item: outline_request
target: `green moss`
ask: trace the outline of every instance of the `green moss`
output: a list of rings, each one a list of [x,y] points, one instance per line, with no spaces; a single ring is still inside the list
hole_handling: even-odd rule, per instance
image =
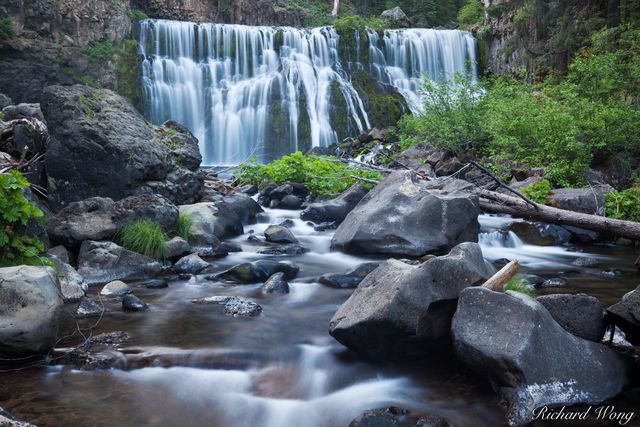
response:
[[[139,54],[137,41],[131,39],[123,40],[123,42],[117,54],[116,61],[116,91],[123,96],[130,100],[134,106],[141,107],[142,101],[142,90],[140,82],[140,69],[141,59]]]
[[[1,19],[0,20],[0,39],[9,39],[15,36],[16,34],[15,28],[12,21],[10,17],[6,17]]]
[[[503,290],[506,291],[511,291],[521,293],[531,297],[535,297],[536,295],[535,291],[533,290],[521,276],[517,275],[511,279],[504,285]]]
[[[138,9],[132,9],[127,12],[127,16],[133,21],[136,21],[148,19],[148,16],[142,11]]]
[[[82,96],[80,99],[80,103],[84,106],[83,111],[86,116],[91,118],[95,116],[94,102],[86,97]]]

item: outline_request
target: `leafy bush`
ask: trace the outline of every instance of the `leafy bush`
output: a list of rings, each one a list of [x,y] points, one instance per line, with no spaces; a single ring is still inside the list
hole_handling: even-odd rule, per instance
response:
[[[468,0],[459,11],[457,16],[457,20],[463,25],[470,26],[482,22],[483,14],[483,4],[478,0]]]
[[[606,216],[612,218],[640,222],[640,185],[635,186],[620,192],[614,192],[606,194],[605,208]]]
[[[362,33],[368,28],[377,32],[380,32],[389,27],[386,23],[379,18],[371,17],[367,18],[357,15],[349,15],[347,16],[341,17],[334,20],[333,25],[335,29],[338,33],[345,33],[349,32],[353,33],[356,29]]]
[[[85,47],[81,49],[81,52],[88,56],[90,61],[94,64],[101,64],[109,61],[113,59],[118,50],[118,48],[116,44],[109,42],[93,42]]]
[[[176,236],[180,237],[186,241],[191,243],[193,236],[192,231],[193,223],[193,219],[189,215],[185,214],[179,214],[179,215],[174,226],[173,232]]]
[[[16,32],[15,33],[15,28],[12,21],[10,17],[6,17],[2,19],[0,19],[0,40],[3,39],[9,39],[15,36]]]
[[[127,12],[127,15],[131,20],[136,21],[148,19],[148,17],[142,10],[136,9],[132,9]]]
[[[118,233],[117,239],[122,246],[132,251],[158,259],[165,259],[167,252],[166,243],[167,237],[160,225],[148,220],[139,220],[124,227]]]
[[[293,182],[304,183],[312,193],[327,196],[335,196],[356,183],[361,183],[364,187],[372,185],[356,180],[353,176],[376,180],[380,180],[380,174],[372,171],[365,171],[351,167],[334,159],[327,157],[305,156],[300,152],[296,152],[290,155],[285,156],[267,165],[260,165],[254,160],[248,163],[240,164],[238,172],[241,184],[255,184],[261,186],[273,181],[279,184],[284,184]]]
[[[543,180],[539,181],[521,189],[520,192],[527,197],[533,201],[540,204],[546,204],[547,200],[547,196],[549,196],[553,189],[550,182],[544,178]]]
[[[527,295],[531,297],[535,297],[536,293],[521,276],[517,275],[511,279],[504,285],[503,289],[505,292],[508,291],[518,292]]]
[[[26,228],[31,218],[42,219],[44,215],[42,211],[25,197],[23,191],[30,183],[17,171],[12,171],[8,174],[0,174],[0,267],[24,264],[37,265],[50,265],[49,261],[41,255],[44,250],[44,245],[38,238],[25,235]]]
[[[436,148],[446,149],[460,154],[464,152],[478,147],[486,141],[487,136],[482,126],[484,114],[481,107],[480,86],[461,76],[458,76],[450,82],[437,82],[429,80],[424,81],[422,91],[424,99],[424,113],[415,116],[411,115],[405,115],[399,124],[401,140],[401,147],[405,149],[419,143]]]

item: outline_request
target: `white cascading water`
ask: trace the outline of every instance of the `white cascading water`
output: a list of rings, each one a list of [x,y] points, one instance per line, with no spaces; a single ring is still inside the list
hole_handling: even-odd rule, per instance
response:
[[[470,32],[455,30],[442,30],[413,28],[400,30],[386,30],[381,40],[376,31],[368,30],[369,44],[369,58],[371,70],[374,79],[381,83],[390,85],[403,95],[414,114],[418,114],[421,110],[423,103],[420,96],[420,91],[423,77],[438,81],[447,81],[453,79],[458,73],[470,77],[474,82],[477,78],[476,63],[476,41]]]
[[[345,135],[346,129],[335,129],[331,119],[336,104],[344,105],[351,133],[370,128],[364,102],[352,85],[348,74],[342,66],[338,53],[339,36],[332,27],[301,29],[286,27],[256,27],[220,24],[207,24],[162,20],[146,20],[141,22],[140,49],[143,55],[143,86],[146,114],[154,124],[173,119],[188,127],[199,140],[205,165],[235,164],[255,156],[264,162],[299,149],[328,146],[338,141],[338,131]],[[376,32],[369,32],[369,66],[374,82],[403,94],[413,112],[420,112],[420,79],[424,75],[432,79],[451,79],[457,72],[475,77],[475,41],[470,33],[454,30],[407,29],[386,31],[381,39]],[[365,67],[360,62],[360,34],[356,35],[355,62],[359,71]]]

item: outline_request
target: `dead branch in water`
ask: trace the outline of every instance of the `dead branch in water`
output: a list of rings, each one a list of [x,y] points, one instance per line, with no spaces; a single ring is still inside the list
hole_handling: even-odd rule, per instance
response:
[[[520,268],[520,262],[517,260],[512,260],[485,282],[481,287],[494,291],[500,291],[509,280],[516,275]]]

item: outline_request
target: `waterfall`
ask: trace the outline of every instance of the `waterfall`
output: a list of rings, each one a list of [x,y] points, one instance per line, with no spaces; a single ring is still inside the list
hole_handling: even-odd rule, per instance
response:
[[[425,76],[430,79],[440,81],[453,79],[458,74],[469,76],[474,82],[477,78],[476,63],[476,41],[469,32],[454,30],[418,29],[413,28],[401,30],[386,30],[381,40],[376,31],[368,30],[369,44],[369,60],[372,74],[375,80],[381,83],[390,85],[403,95],[414,114],[419,113],[423,104],[420,95],[421,79]]]
[[[204,165],[236,164],[254,156],[264,162],[298,150],[328,146],[339,141],[343,137],[370,128],[365,103],[352,84],[347,70],[343,68],[338,53],[339,36],[332,27],[301,29],[286,27],[256,27],[222,24],[199,24],[188,22],[161,20],[145,20],[141,22],[140,50],[143,55],[142,74],[145,113],[151,122],[159,124],[171,118],[188,127],[199,140]],[[419,83],[422,73],[433,79],[451,79],[455,73],[470,73],[475,79],[475,67],[467,63],[475,59],[475,41],[469,33],[452,30],[407,29],[385,31],[382,38],[369,30],[369,69],[374,82],[403,94],[413,112],[420,111]],[[355,50],[357,69],[366,69],[360,62],[361,35],[357,33]],[[336,129],[334,121],[341,120],[341,129]]]

